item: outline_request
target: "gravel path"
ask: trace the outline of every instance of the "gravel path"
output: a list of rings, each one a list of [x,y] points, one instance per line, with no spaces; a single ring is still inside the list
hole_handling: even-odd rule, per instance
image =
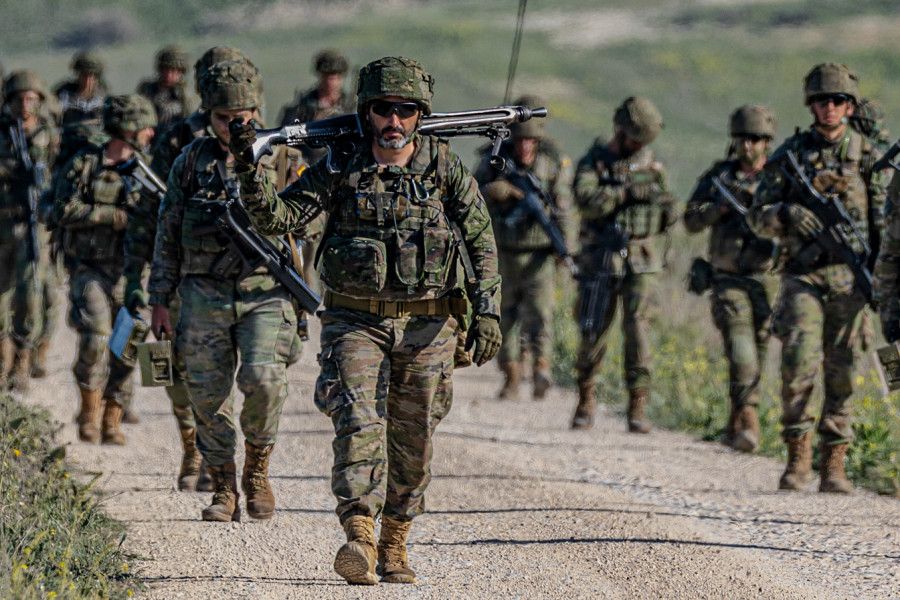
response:
[[[410,557],[419,582],[411,586],[383,585],[367,588],[346,585],[331,569],[333,557],[342,540],[329,489],[331,457],[331,422],[315,410],[311,397],[316,374],[316,343],[306,345],[301,362],[289,370],[291,389],[270,471],[279,507],[273,520],[223,524],[202,523],[198,518],[210,495],[176,492],[174,485],[181,448],[166,396],[158,389],[137,389],[136,406],[144,422],[124,428],[129,442],[125,448],[93,447],[77,442],[73,423],[77,394],[69,368],[74,351],[74,334],[60,326],[50,377],[37,383],[28,400],[48,407],[64,426],[60,434],[71,458],[88,471],[103,471],[99,485],[107,512],[129,525],[127,548],[146,558],[134,566],[150,584],[146,598],[340,598],[507,598],[708,598],[847,599],[900,598],[900,501],[858,491],[848,497],[818,495],[813,484],[803,493],[788,494],[775,491],[781,467],[775,460],[743,455],[675,433],[658,431],[648,436],[628,435],[621,415],[601,411],[598,424],[589,432],[570,432],[567,426],[576,398],[568,391],[553,390],[544,402],[493,400],[501,379],[494,366],[457,371],[454,409],[438,429],[427,513],[416,521],[410,537]]]

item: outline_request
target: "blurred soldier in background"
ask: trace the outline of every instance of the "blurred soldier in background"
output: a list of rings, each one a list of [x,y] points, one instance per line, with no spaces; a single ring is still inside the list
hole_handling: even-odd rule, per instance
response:
[[[552,341],[552,318],[556,277],[556,259],[550,237],[534,216],[524,212],[522,207],[525,191],[511,183],[505,175],[490,165],[490,146],[484,152],[475,174],[489,209],[499,254],[499,268],[502,278],[501,330],[504,342],[498,354],[499,365],[506,378],[498,397],[510,399],[517,398],[520,379],[520,338],[529,342],[532,360],[533,398],[542,400],[552,383],[551,369],[549,360]],[[529,173],[534,175],[552,203],[542,207],[567,241],[572,239],[572,162],[544,132],[545,119],[533,119],[510,126],[512,139],[502,142],[499,155],[510,163],[516,174]],[[533,96],[523,96],[513,103],[535,108],[544,106],[543,101]]]
[[[711,288],[713,321],[723,336],[725,355],[729,363],[729,383],[730,411],[723,442],[742,452],[753,452],[759,446],[760,434],[757,410],[761,372],[766,356],[770,331],[772,310],[765,275],[774,267],[776,247],[772,241],[760,239],[750,230],[744,214],[751,204],[776,131],[776,119],[770,108],[759,105],[745,105],[733,112],[730,119],[731,148],[727,159],[716,163],[701,177],[688,203],[684,216],[685,229],[694,234],[710,229],[708,262],[695,260],[692,270],[691,290],[699,294]]]
[[[124,299],[124,261],[123,240],[130,215],[141,202],[142,186],[130,176],[121,174],[117,168],[150,145],[156,123],[155,111],[149,101],[137,94],[109,97],[102,111],[103,127],[111,139],[102,146],[89,146],[79,151],[60,173],[51,223],[62,229],[62,246],[65,266],[69,274],[69,324],[78,332],[78,347],[73,372],[81,394],[81,409],[78,419],[80,440],[90,443],[124,445],[126,439],[119,427],[123,407],[130,404],[133,396],[132,367],[127,365],[109,351],[107,346],[113,323]],[[97,423],[103,401],[102,425],[98,432]]]
[[[75,74],[75,79],[58,85],[54,92],[59,102],[59,125],[61,129],[61,141],[59,155],[57,159],[57,170],[64,168],[71,157],[87,144],[103,144],[108,138],[103,128],[102,115],[103,107],[108,91],[103,76],[104,65],[98,54],[88,51],[80,51],[74,55],[70,66]]]
[[[576,366],[579,400],[571,425],[574,430],[592,427],[595,407],[594,390],[596,372],[606,352],[606,338],[620,300],[623,308],[624,358],[625,380],[629,395],[627,415],[628,431],[648,434],[651,427],[644,414],[650,391],[650,349],[647,335],[652,288],[656,275],[665,266],[666,232],[676,221],[675,199],[669,192],[665,170],[649,147],[664,126],[661,114],[649,99],[629,96],[616,110],[614,116],[615,136],[607,143],[597,142],[578,163],[574,186],[575,201],[581,213],[579,270],[580,276],[578,310],[582,339]]]
[[[156,55],[156,77],[142,81],[138,86],[137,92],[150,100],[156,110],[157,120],[157,134],[167,131],[176,121],[186,118],[192,113],[191,101],[188,97],[184,77],[188,67],[188,55],[183,49],[175,45],[170,45],[159,50]]]

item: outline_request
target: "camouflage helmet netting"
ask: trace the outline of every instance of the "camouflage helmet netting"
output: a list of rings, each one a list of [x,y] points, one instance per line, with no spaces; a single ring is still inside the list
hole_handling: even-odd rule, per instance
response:
[[[213,65],[201,76],[199,84],[203,108],[209,110],[231,110],[250,109],[263,106],[263,97],[262,78],[255,66],[246,58],[219,62]]]
[[[422,112],[426,115],[430,114],[434,80],[417,61],[401,57],[385,57],[368,64],[360,70],[357,91],[357,103],[360,114],[364,113],[366,104],[372,100],[392,96],[417,101],[422,107]]]
[[[219,62],[243,59],[249,60],[243,52],[236,48],[225,46],[216,46],[207,50],[194,64],[194,74],[195,88],[198,95],[200,94],[200,79],[205,72],[213,65]]]
[[[107,99],[103,109],[103,121],[104,129],[113,136],[123,132],[136,132],[149,127],[155,127],[157,123],[155,109],[149,100],[138,94],[111,96]]]
[[[633,96],[628,98],[616,110],[614,116],[614,126],[639,143],[646,145],[652,143],[664,126],[662,116],[656,107],[649,99]]]
[[[159,50],[156,55],[156,65],[157,71],[167,68],[178,70],[182,73],[186,73],[188,66],[188,55],[180,46],[174,45],[170,45]]]
[[[70,65],[71,69],[78,73],[92,73],[101,76],[104,69],[104,65],[102,60],[97,53],[88,51],[82,51],[75,54]]]
[[[734,111],[730,117],[729,123],[730,135],[734,137],[745,135],[754,135],[763,136],[774,139],[776,131],[776,119],[774,113],[769,107],[762,105],[744,105]]]
[[[313,64],[315,73],[330,74],[336,73],[341,74],[345,74],[349,68],[349,64],[345,56],[339,51],[335,49],[326,49],[319,52],[314,58]]]
[[[854,113],[850,118],[851,122],[860,132],[869,137],[878,137],[885,134],[885,116],[884,111],[880,103],[876,101],[863,98],[859,102]]]
[[[545,134],[545,119],[539,118],[533,118],[524,122],[515,122],[509,126],[511,134],[516,137],[542,139]],[[543,99],[535,95],[526,94],[516,99],[513,104],[530,108],[537,108],[546,107]]]
[[[30,90],[38,93],[43,101],[48,97],[46,86],[42,79],[33,71],[29,70],[19,70],[13,72],[9,75],[4,83],[3,93],[6,98],[10,99],[14,94]]]
[[[831,62],[827,62],[815,66],[804,78],[804,89],[805,103],[809,105],[813,96],[825,94],[843,94],[852,98],[855,104],[859,100],[858,79],[854,73],[844,64]]]

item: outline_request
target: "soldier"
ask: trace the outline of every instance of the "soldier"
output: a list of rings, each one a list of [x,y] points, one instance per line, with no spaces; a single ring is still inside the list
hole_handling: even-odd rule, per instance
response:
[[[817,240],[825,225],[801,200],[801,190],[781,171],[790,150],[817,192],[840,203],[854,222],[836,226],[849,235],[852,253],[863,254],[866,238],[882,230],[886,172],[872,172],[872,165],[880,154],[868,139],[847,125],[859,98],[857,77],[843,64],[825,63],[815,66],[804,79],[805,101],[815,119],[812,128],[789,137],[769,159],[749,214],[750,224],[760,236],[780,238],[787,256],[772,332],[782,340],[782,436],[788,447],[788,463],[778,488],[797,491],[812,479],[812,433],[816,418],[806,410],[820,369],[824,369],[824,402],[818,428],[821,443],[820,492],[848,493],[853,489],[844,472],[844,459],[849,443],[853,440],[850,401],[854,388],[854,352],[866,297],[856,283],[853,270],[836,253],[824,250]],[[859,231],[862,239],[853,234],[851,225]]]
[[[433,431],[450,408],[453,359],[459,315],[465,310],[462,295],[457,293],[455,247],[466,248],[474,269],[468,291],[475,317],[467,343],[474,348],[473,361],[482,366],[500,347],[499,309],[500,279],[490,218],[476,183],[445,141],[416,133],[422,116],[431,113],[433,79],[416,60],[388,57],[371,62],[359,72],[357,107],[371,139],[354,154],[338,156],[338,173],[331,173],[321,160],[279,195],[251,164],[249,148],[256,133],[246,127],[232,135],[232,149],[241,165],[241,195],[260,231],[273,235],[301,228],[324,210],[329,217],[321,255],[321,277],[326,288],[321,337],[320,372],[315,395],[316,406],[332,419],[335,432],[332,490],[338,501],[336,510],[348,538],[333,562],[335,570],[352,584],[374,584],[376,555],[385,582],[412,583],[416,578],[407,560],[406,541],[414,517],[424,512],[423,497],[429,481]],[[381,539],[376,546],[373,519],[382,514]]]
[[[513,399],[518,397],[520,348],[519,326],[531,349],[534,399],[542,399],[552,383],[549,359],[551,348],[552,318],[556,272],[554,250],[549,236],[534,217],[521,218],[521,205],[526,194],[490,165],[490,148],[484,154],[475,175],[488,206],[499,251],[499,266],[503,281],[501,316],[501,330],[504,342],[498,354],[499,365],[506,378],[498,397]],[[571,239],[572,162],[544,132],[544,118],[511,125],[512,138],[501,145],[500,155],[518,171],[532,173],[548,193],[552,204],[543,207],[566,240]],[[524,96],[514,103],[535,108],[545,105],[538,97]]]
[[[281,411],[288,391],[285,367],[299,359],[300,350],[295,311],[289,294],[264,267],[240,280],[238,268],[221,267],[231,255],[224,237],[214,231],[217,212],[209,203],[237,195],[233,156],[227,151],[229,121],[236,118],[246,122],[259,118],[259,109],[263,104],[261,75],[249,60],[243,58],[215,63],[200,76],[202,107],[207,112],[215,137],[202,137],[189,144],[176,160],[168,179],[168,190],[160,207],[149,287],[149,303],[153,308],[151,328],[157,337],[174,334],[177,361],[182,362],[193,410],[197,420],[196,443],[212,475],[214,490],[212,503],[201,512],[203,521],[228,521],[240,519],[236,479],[233,381],[245,396],[240,422],[245,438],[246,455],[241,483],[250,517],[266,520],[274,515],[275,499],[267,477],[269,460],[274,448]],[[169,307],[177,295],[182,304],[176,328],[172,330]],[[274,181],[274,171],[269,164],[262,176]]]
[[[616,109],[614,117],[615,136],[607,144],[598,140],[577,165],[574,187],[575,201],[582,214],[579,264],[582,274],[578,301],[582,339],[576,364],[579,399],[571,425],[572,429],[590,429],[594,415],[594,376],[606,352],[606,336],[621,297],[623,310],[624,356],[625,379],[629,394],[627,415],[628,431],[635,433],[649,433],[651,427],[644,414],[650,391],[650,352],[647,330],[649,326],[648,312],[655,274],[665,266],[665,242],[664,235],[677,218],[665,171],[649,147],[663,127],[662,117],[651,101],[640,97],[629,97]]]
[[[102,116],[104,129],[111,139],[101,147],[89,146],[79,151],[60,172],[51,224],[61,228],[64,263],[70,277],[69,296],[70,304],[69,323],[78,333],[78,348],[73,370],[81,395],[81,410],[78,416],[79,439],[89,443],[125,445],[125,438],[119,427],[123,406],[130,405],[133,393],[132,368],[107,351],[107,346],[116,314],[123,305],[124,279],[123,239],[129,216],[141,202],[141,186],[116,168],[147,148],[152,138],[156,120],[152,105],[140,95],[111,96],[104,106]],[[97,426],[101,402],[105,402],[100,431]]]
[[[82,51],[75,54],[70,65],[76,76],[74,80],[62,83],[54,90],[59,102],[61,137],[60,151],[57,160],[57,168],[63,168],[71,157],[87,144],[102,144],[107,140],[102,121],[102,112],[108,91],[103,76],[104,65],[100,57],[94,52]]]
[[[706,278],[707,282],[694,284],[691,289],[699,293],[708,287],[712,289],[712,319],[723,336],[725,355],[729,362],[729,380],[730,412],[723,442],[741,452],[753,452],[759,446],[760,432],[757,411],[761,370],[766,356],[772,311],[765,276],[774,266],[775,245],[770,241],[758,238],[750,229],[741,210],[750,206],[775,135],[776,123],[774,114],[767,106],[746,104],[733,112],[730,118],[731,148],[727,159],[716,163],[701,177],[687,205],[683,221],[687,231],[695,234],[710,229],[709,262],[699,264],[709,270],[702,276],[696,267],[691,273]],[[713,183],[718,181],[741,206],[734,206]]]
[[[137,92],[150,100],[156,112],[158,124],[157,129],[157,134],[167,131],[175,122],[188,117],[192,113],[191,102],[187,95],[184,77],[187,70],[188,55],[180,46],[170,45],[159,50],[156,55],[156,77],[142,81],[138,84]]]
[[[48,170],[53,166],[60,138],[55,126],[42,109],[47,97],[46,85],[34,72],[25,70],[12,72],[3,85],[6,102],[0,115],[0,231],[4,232],[0,240],[0,260],[4,265],[0,279],[0,385],[5,388],[12,371],[14,389],[21,392],[27,390],[32,367],[32,359],[41,329],[42,272],[48,268],[47,234],[42,225],[35,225],[39,253],[33,261],[26,250],[30,237],[29,194],[37,196],[49,188]],[[44,180],[44,189],[36,189],[35,172],[28,172],[21,156],[14,145],[13,137],[18,135],[20,122],[27,152],[33,167]]]

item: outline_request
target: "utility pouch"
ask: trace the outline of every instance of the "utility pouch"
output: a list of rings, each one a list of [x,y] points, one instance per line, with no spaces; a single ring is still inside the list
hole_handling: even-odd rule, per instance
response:
[[[126,308],[122,307],[117,316],[108,344],[110,351],[127,366],[134,366],[137,360],[138,347],[146,338],[149,332],[149,325],[139,316],[133,317]]]
[[[349,238],[334,236],[326,239],[323,245],[321,256],[321,279],[333,290],[341,294],[357,297],[375,297],[385,286],[387,279],[387,253],[385,245],[380,241],[368,238]]]
[[[144,343],[137,345],[137,354],[141,373],[142,385],[148,387],[169,386],[173,385],[173,369],[172,342],[166,338],[160,341]]]
[[[706,291],[712,288],[714,272],[712,267],[709,262],[700,257],[696,257],[692,262],[689,272],[688,281],[688,291],[696,295],[701,295]]]

